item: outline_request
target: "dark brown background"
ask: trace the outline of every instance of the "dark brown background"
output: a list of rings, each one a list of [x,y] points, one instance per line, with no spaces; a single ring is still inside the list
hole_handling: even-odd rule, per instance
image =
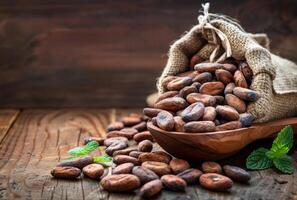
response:
[[[196,0],[190,1],[170,0],[123,0],[119,1],[87,0],[1,0],[0,6],[0,107],[73,107],[77,106],[100,107],[112,106],[117,107],[128,107],[143,106],[147,95],[155,89],[155,81],[166,62],[166,53],[170,44],[193,25],[197,23],[197,17],[201,2]],[[250,0],[240,1],[236,0],[222,1],[211,1],[211,12],[224,13],[240,20],[247,31],[254,32],[266,32],[272,40],[271,46],[274,52],[297,62],[296,48],[297,42],[297,1]]]

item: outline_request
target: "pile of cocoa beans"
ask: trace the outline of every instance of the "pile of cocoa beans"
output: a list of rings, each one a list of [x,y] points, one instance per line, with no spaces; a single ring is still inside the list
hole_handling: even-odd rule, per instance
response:
[[[256,101],[260,96],[257,92],[250,89],[249,88],[253,78],[253,72],[245,61],[238,61],[233,59],[229,59],[222,63],[215,63],[203,62],[196,64],[197,58],[193,57],[191,64],[192,71],[185,72],[174,76],[169,76],[162,80],[162,86],[168,90],[168,91],[159,96],[155,103],[154,108],[148,108],[144,109],[144,114],[152,118],[152,122],[161,129],[168,131],[198,133],[220,131],[230,130],[250,126],[254,120],[252,115],[247,112],[247,103]]]
[[[148,118],[134,113],[122,118],[117,122],[111,123],[107,128],[107,138],[90,137],[85,139],[85,143],[92,141],[97,141],[100,145],[105,146],[105,153],[113,157],[113,163],[111,167],[105,168],[103,164],[94,163],[91,156],[80,157],[76,159],[62,162],[52,170],[51,175],[57,178],[72,179],[86,177],[100,181],[100,183],[103,189],[110,192],[128,192],[137,190],[139,195],[143,198],[149,198],[160,193],[163,189],[182,192],[186,189],[187,185],[194,184],[198,184],[207,189],[217,191],[228,191],[233,185],[233,181],[248,183],[251,175],[245,170],[235,166],[226,165],[222,167],[220,164],[213,162],[203,162],[200,169],[191,166],[186,160],[174,158],[166,152],[161,150],[155,142],[150,132],[146,130],[146,125]]]

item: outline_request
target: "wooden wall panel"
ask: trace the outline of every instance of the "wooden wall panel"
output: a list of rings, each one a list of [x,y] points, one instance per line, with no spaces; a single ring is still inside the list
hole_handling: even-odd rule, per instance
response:
[[[78,106],[101,107],[113,106],[120,107],[143,106],[147,95],[155,89],[155,81],[166,62],[166,54],[170,44],[193,25],[197,23],[197,17],[201,2],[194,0],[179,1],[175,0],[124,0],[118,1],[96,0],[74,0],[70,2],[65,0],[5,0],[0,2],[0,107],[74,107]],[[211,1],[211,12],[217,12],[226,14],[238,19],[247,30],[253,32],[267,32],[271,39],[271,44],[273,51],[296,61],[297,28],[297,3],[293,0],[280,1],[272,0],[257,1],[253,0],[230,0],[226,1]]]

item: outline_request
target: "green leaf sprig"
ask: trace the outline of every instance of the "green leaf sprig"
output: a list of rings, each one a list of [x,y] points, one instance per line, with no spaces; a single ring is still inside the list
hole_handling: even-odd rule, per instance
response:
[[[86,155],[97,149],[99,146],[98,142],[94,141],[91,141],[89,142],[85,145],[81,147],[76,147],[74,148],[69,150],[68,153],[73,156],[76,157],[78,157]]]
[[[290,156],[286,155],[293,146],[294,141],[293,134],[293,130],[291,126],[289,125],[284,128],[278,133],[277,137],[273,142],[271,149],[269,150],[263,147],[256,150],[251,153],[248,157],[246,161],[246,165],[248,169],[256,170],[260,170],[269,168],[273,166],[274,166],[279,170],[284,173],[290,174],[294,173],[293,160]]]

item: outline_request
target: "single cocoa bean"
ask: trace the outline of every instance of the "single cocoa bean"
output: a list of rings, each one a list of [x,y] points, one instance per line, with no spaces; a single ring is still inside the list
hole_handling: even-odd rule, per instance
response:
[[[124,126],[123,122],[114,122],[110,124],[107,126],[107,132],[114,131],[115,130],[119,130],[123,128],[124,128]]]
[[[161,86],[162,84],[162,87],[167,88],[167,84],[178,77],[174,76],[168,76],[166,77],[162,80]]]
[[[178,176],[187,182],[187,184],[191,184],[200,182],[199,181],[199,177],[203,174],[202,173],[200,170],[191,168],[192,169],[188,169],[176,175]]]
[[[112,170],[112,174],[129,174],[131,173],[134,166],[134,164],[132,163],[125,163],[121,164],[116,167]]]
[[[156,173],[157,175],[162,176],[168,174],[172,173],[171,172],[170,166],[167,164],[163,162],[149,161],[147,161],[142,163],[142,167],[149,169]]]
[[[137,149],[137,147],[133,146],[123,149],[119,150],[117,150],[113,152],[112,156],[121,155],[130,155],[128,154],[132,151],[136,151]]]
[[[257,93],[257,92],[246,88],[240,87],[235,87],[233,90],[233,94],[237,96],[238,97],[243,100],[248,101],[254,102],[254,101],[258,100],[259,96],[260,97],[259,93]]]
[[[128,139],[131,139],[133,137],[129,132],[125,132],[120,130],[115,130],[117,131],[112,131],[108,132],[106,137],[109,138],[120,137],[124,137]]]
[[[237,129],[242,127],[241,122],[239,121],[232,121],[225,123],[217,126],[216,129],[218,131],[232,130]]]
[[[135,158],[127,155],[118,155],[114,157],[113,158],[113,162],[118,165],[125,163],[133,163],[135,165],[139,165],[138,159]]]
[[[129,154],[129,156],[134,157],[138,159],[138,157],[144,152],[135,151],[131,151]]]
[[[192,121],[196,121],[200,119],[203,116],[205,107],[204,108],[204,104],[200,102],[197,102],[192,104],[183,110],[181,114],[182,119],[186,122]]]
[[[179,97],[172,97],[170,98],[164,99],[160,101],[155,104],[155,107],[160,109],[172,111],[177,111],[183,109],[187,106],[187,103],[183,98]]]
[[[93,163],[93,158],[90,156],[83,156],[85,157],[80,157],[69,160],[63,161],[61,162],[56,166],[65,167],[67,166],[74,167],[81,169],[86,166]]]
[[[163,187],[162,182],[159,180],[154,180],[152,181],[151,181],[147,183],[142,186],[139,193],[142,198],[150,198],[156,195],[161,192],[161,191]]]
[[[216,81],[214,82],[209,82],[202,84],[199,90],[200,93],[203,94],[213,95],[217,95],[221,94],[224,90],[224,84],[222,82]]]
[[[222,174],[222,169],[221,165],[215,162],[207,161],[208,162],[203,162],[201,167],[203,172],[206,173],[215,173]]]
[[[138,132],[147,130],[147,123],[145,122],[140,122],[140,123],[135,125],[130,128],[132,128],[136,129]]]
[[[230,83],[231,82],[233,82],[233,76],[229,71],[222,69],[218,69],[217,71],[216,69],[215,76],[216,74],[216,79],[226,85]]]
[[[240,113],[242,113],[246,112],[247,107],[246,106],[245,102],[236,96],[232,94],[226,94],[225,99],[227,104],[235,109]]]
[[[126,116],[121,118],[122,123],[126,126],[132,126],[137,124],[141,122],[141,118],[139,117],[134,117]]]
[[[216,117],[216,111],[214,107],[213,107],[207,106],[209,107],[205,107],[204,113],[202,119],[204,121],[214,121]]]
[[[96,141],[99,145],[103,145],[104,143],[105,138],[104,140],[104,138],[96,137],[86,137],[84,140],[84,144],[86,144],[92,141]]]
[[[204,62],[206,63],[200,63],[196,65],[195,65],[194,69],[200,73],[207,72],[213,73],[217,70],[223,68],[223,65],[220,63],[208,63]]]
[[[202,62],[204,59],[201,57],[197,55],[196,55],[192,56],[192,57],[190,61],[190,69],[194,69],[195,65]]]
[[[172,191],[185,191],[186,186],[187,188],[187,183],[181,178],[177,176],[173,175],[163,175],[161,178],[161,180],[165,188]]]
[[[147,161],[154,161],[163,162],[167,164],[171,161],[172,157],[168,154],[166,152],[160,151],[157,151],[148,153],[143,153],[138,157],[140,158],[138,158],[141,163]]]
[[[227,176],[233,180],[239,182],[247,183],[251,178],[251,177],[250,173],[243,169],[236,166],[226,165],[224,166],[223,167],[224,171],[226,175]]]
[[[141,184],[139,179],[135,175],[127,174],[117,174],[113,175],[110,175],[103,178],[100,183],[104,190],[106,190],[110,192],[123,192],[132,191],[140,187]]]
[[[237,70],[234,74],[234,81],[236,86],[239,87],[248,88],[248,85],[246,80],[243,74],[240,70]]]
[[[184,126],[185,122],[181,119],[183,118],[179,116],[175,116],[174,118],[175,124],[175,131],[180,132],[184,132]]]
[[[99,178],[103,175],[104,171],[104,167],[100,164],[92,163],[94,164],[90,164],[86,166],[82,169],[83,174],[87,177],[91,178],[92,179],[101,179]]]
[[[138,133],[136,135],[135,134],[133,138],[135,142],[136,141],[138,143],[144,140],[149,140],[153,142],[154,140],[150,132],[148,131],[145,131]]]
[[[186,97],[186,98],[189,103],[192,104],[196,102],[201,102],[206,106],[214,106],[216,104],[216,100],[215,97],[211,96],[211,95],[196,93],[192,93],[190,94]]]
[[[180,173],[190,168],[190,167],[189,163],[185,160],[179,159],[172,159],[169,164],[169,166],[170,166],[173,173],[176,174]]]
[[[104,140],[104,146],[110,147],[109,146],[115,143],[124,143],[128,145],[128,139],[124,137],[116,137],[112,138],[109,138]]]
[[[247,81],[250,82],[252,81],[253,76],[253,72],[249,66],[246,62],[240,62],[239,65],[239,69],[242,73]]]
[[[166,92],[158,96],[157,100],[154,102],[156,103],[164,99],[177,96],[179,93],[178,91],[170,91]]]
[[[219,115],[224,119],[230,121],[235,121],[239,119],[239,113],[232,107],[226,105],[224,106],[219,105],[219,106],[216,107],[216,111],[218,115]]]
[[[224,92],[225,96],[227,94],[232,94],[233,92],[234,87],[235,89],[235,83],[228,83],[230,84],[226,85]]]
[[[67,166],[61,167],[63,166],[59,166],[55,167],[51,172],[51,175],[56,178],[67,179],[74,179],[80,176],[81,172],[81,170],[80,169],[75,167]]]
[[[239,119],[240,123],[241,121],[242,127],[247,127],[251,126],[254,119],[253,115],[252,115],[249,113],[243,113],[241,114],[240,114]]]
[[[192,121],[194,122],[189,122],[184,125],[185,132],[196,133],[210,132],[215,131],[215,127],[216,129],[214,122],[210,121]]]
[[[235,65],[231,63],[224,63],[223,65],[223,69],[227,70],[228,71],[233,74],[237,69],[236,65]]]
[[[121,131],[127,134],[128,136],[129,134],[129,139],[133,139],[131,138],[135,137],[133,136],[139,132],[134,128],[124,128],[119,131]]]
[[[174,122],[175,124],[173,116],[170,112],[164,111],[163,111],[161,112],[157,115],[156,120],[158,127],[164,130],[168,131],[172,131],[174,128]]]
[[[147,116],[151,118],[156,117],[158,113],[162,111],[161,109],[153,108],[145,108],[143,109],[143,113],[146,117]]]
[[[141,182],[141,184],[144,184],[153,180],[159,179],[158,175],[153,171],[147,168],[140,166],[135,166],[132,170],[132,174],[133,174],[139,178]]]
[[[186,86],[190,85],[192,82],[192,78],[190,77],[178,77],[168,83],[167,85],[167,89],[171,91],[175,91],[174,90],[178,91],[185,87]]]
[[[178,77],[188,77],[193,78],[199,73],[196,71],[190,70],[192,71],[188,71],[178,74]]]
[[[180,90],[179,92],[179,96],[183,98],[186,98],[187,95],[191,93],[197,93],[198,91],[197,87],[193,85],[189,86],[187,86]]]
[[[201,84],[212,81],[213,78],[211,73],[207,72],[206,72],[199,74],[193,78],[193,82],[199,82]],[[199,87],[198,90],[200,87],[199,85]]]
[[[219,174],[213,173],[205,173],[207,174],[202,174],[199,179],[200,185],[205,188],[210,190],[221,191],[226,191],[230,189],[233,185],[233,181],[229,178],[225,176]]]
[[[151,151],[153,148],[153,143],[149,140],[145,140],[141,141],[138,145],[138,151],[143,152],[151,152]]]

